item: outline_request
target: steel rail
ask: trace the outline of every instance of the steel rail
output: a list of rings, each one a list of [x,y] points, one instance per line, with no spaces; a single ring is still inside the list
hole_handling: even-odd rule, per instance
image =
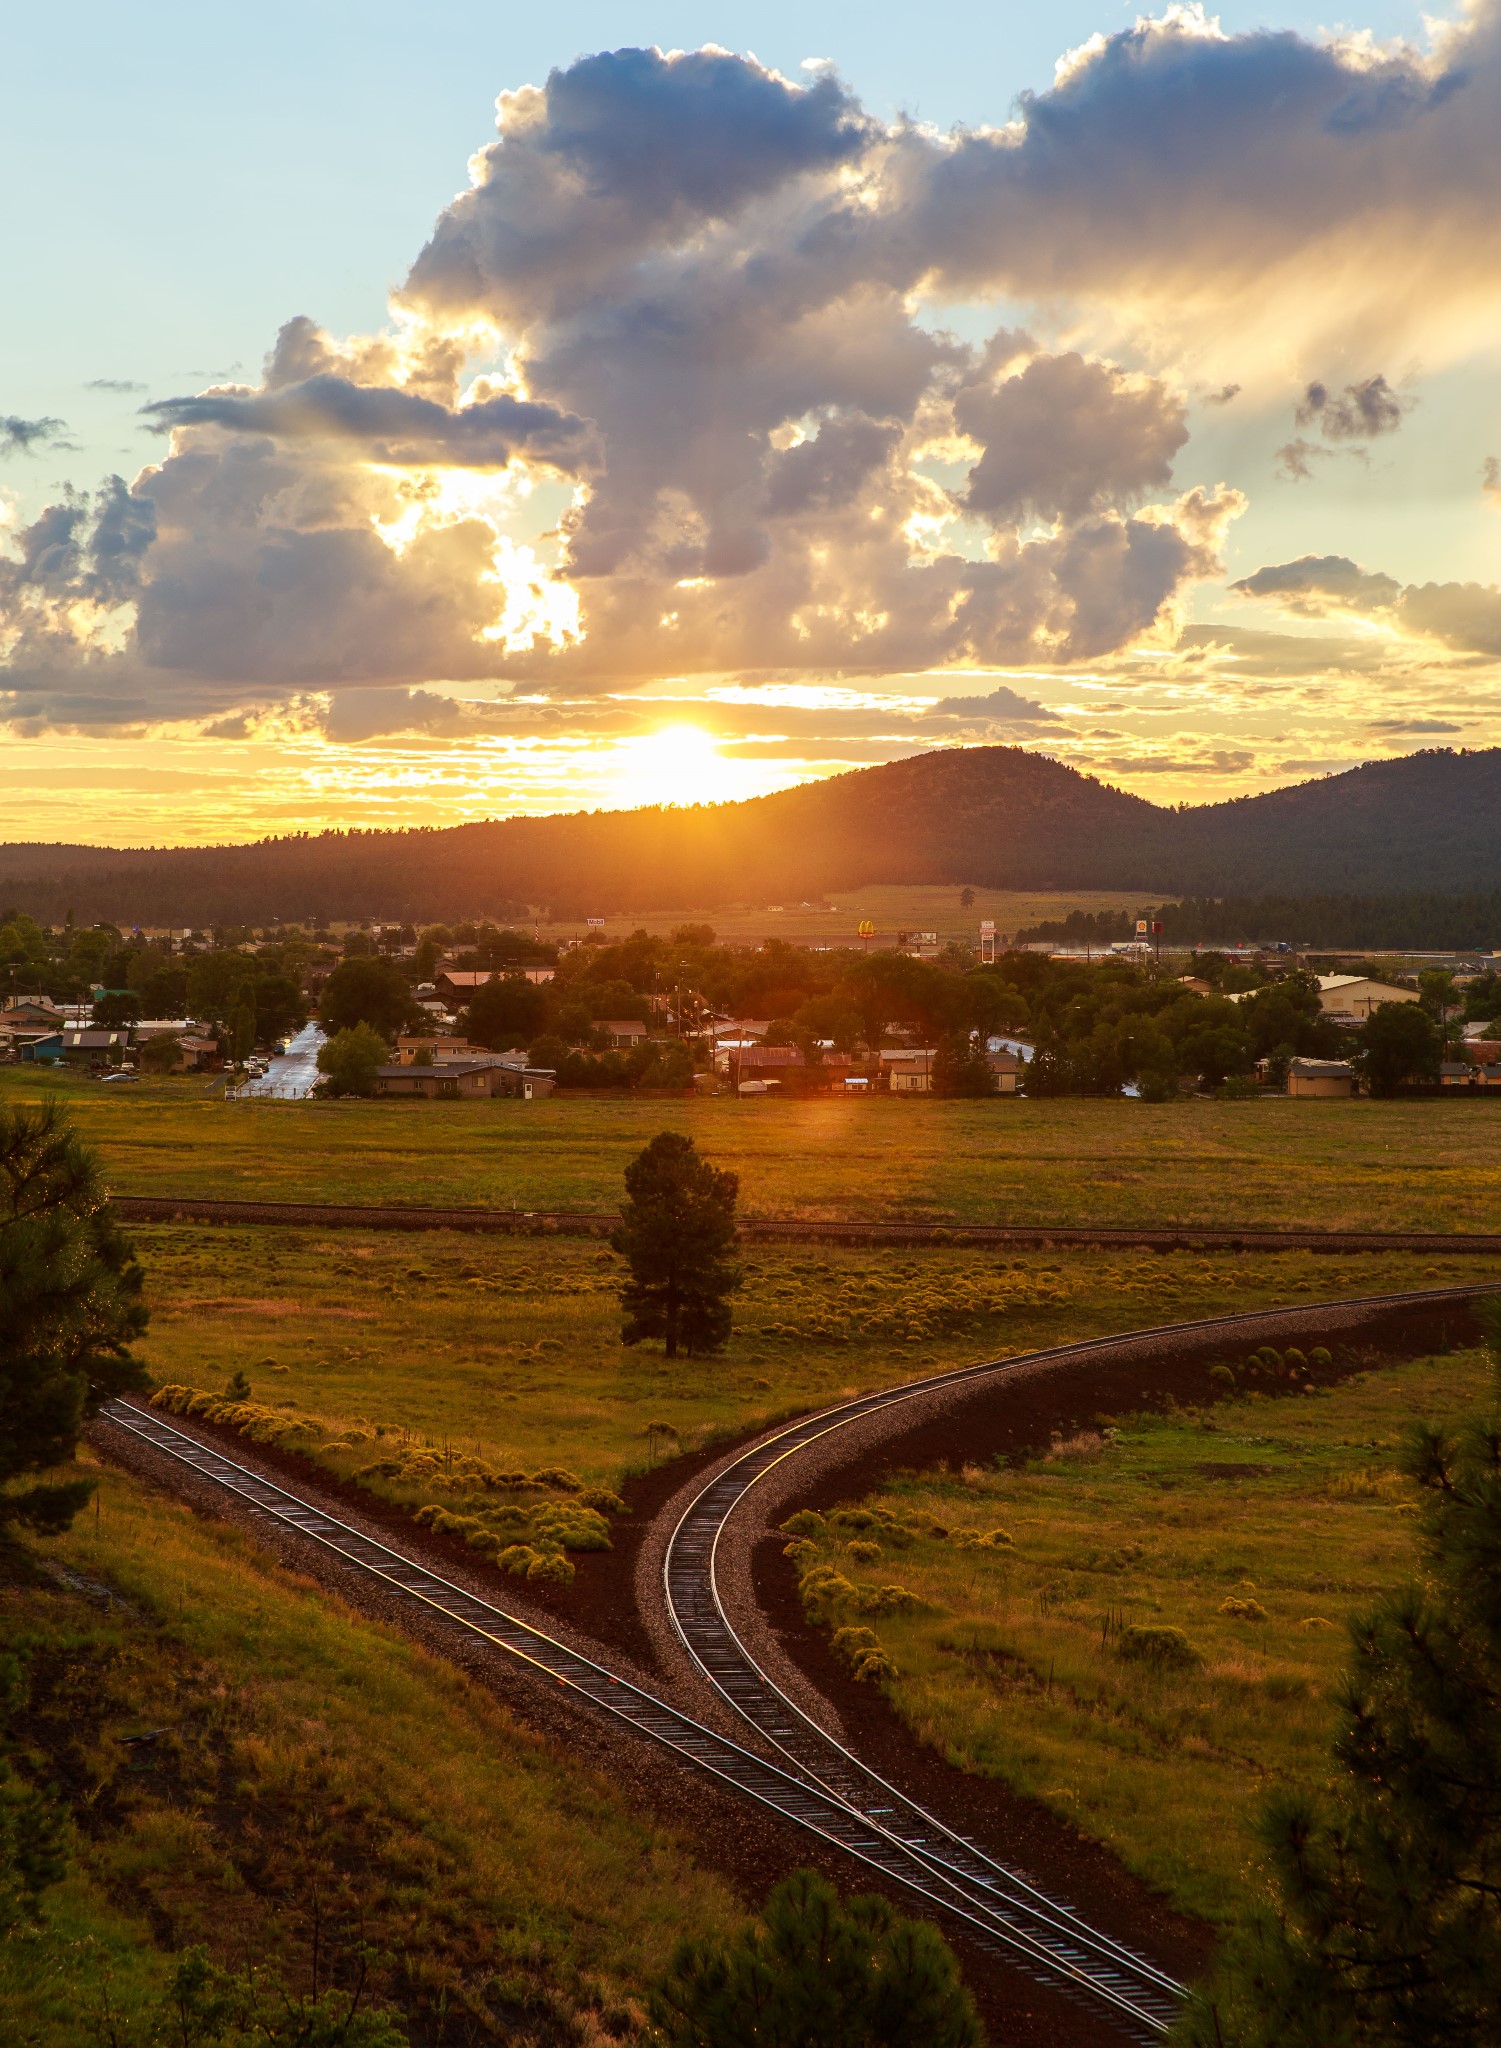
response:
[[[1041,1981],[1110,2007],[1137,2037],[1160,2037],[1174,2017],[1178,1993],[1140,1996],[1120,1972],[1091,1962],[1092,1930],[1071,1915],[1064,1944],[1053,1929],[977,1895],[916,1845],[834,1792],[791,1773],[695,1720],[599,1663],[369,1536],[134,1402],[119,1397],[100,1410],[104,1419],[246,1502],[253,1509],[344,1560],[402,1597],[459,1625],[763,1806],[872,1868],[936,1908],[966,1923],[983,1942],[1001,1946]]]
[[[989,1856],[882,1778],[810,1717],[753,1659],[727,1616],[718,1579],[721,1540],[732,1517],[764,1477],[801,1451],[865,1416],[949,1388],[1014,1372],[1020,1367],[1063,1363],[1116,1347],[1120,1335],[1089,1340],[955,1370],[834,1405],[770,1435],[719,1471],[689,1503],[670,1538],[663,1566],[664,1593],[672,1625],[690,1658],[719,1695],[803,1776],[867,1818],[877,1815],[894,1838],[973,1900],[978,1911],[1024,1913],[1046,1938],[1080,1946],[1098,1969],[1155,2016],[1166,1997],[1169,2020],[1184,1992],[1169,1975],[1091,1926],[1022,1872]],[[1350,1305],[1375,1311],[1401,1306],[1468,1302],[1489,1291],[1474,1286],[1387,1294],[1306,1306],[1306,1314]],[[1259,1310],[1124,1333],[1143,1340],[1214,1333],[1298,1311]]]

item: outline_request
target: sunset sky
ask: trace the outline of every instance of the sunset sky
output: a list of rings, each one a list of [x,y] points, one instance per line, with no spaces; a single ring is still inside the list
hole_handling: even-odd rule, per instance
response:
[[[10,303],[0,353],[0,838],[145,844],[746,795],[936,747],[998,740],[1040,750],[1160,801],[1213,801],[1427,745],[1492,745],[1501,737],[1501,0],[1438,18],[1387,0],[1342,24],[1303,4],[1139,15],[1103,0],[1036,5],[557,4],[540,12],[449,1],[126,7],[88,0],[10,21],[4,158]]]

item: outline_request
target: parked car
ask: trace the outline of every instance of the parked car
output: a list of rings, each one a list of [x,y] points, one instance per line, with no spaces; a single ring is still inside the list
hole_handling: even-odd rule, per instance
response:
[[[139,1080],[139,1075],[136,1071],[122,1068],[108,1071],[101,1075],[101,1082],[106,1083],[135,1082]]]

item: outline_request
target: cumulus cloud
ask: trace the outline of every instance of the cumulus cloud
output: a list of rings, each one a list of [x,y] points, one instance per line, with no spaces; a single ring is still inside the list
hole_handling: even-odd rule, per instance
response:
[[[68,495],[16,533],[0,579],[0,629],[15,697],[41,719],[52,705],[221,719],[301,693],[343,700],[349,733],[393,715],[437,732],[450,686],[520,684],[573,702],[661,679],[768,672],[821,677],[1102,661],[1173,645],[1192,586],[1219,573],[1223,538],[1245,501],[1211,476],[1185,474],[1188,392],[1221,406],[1239,389],[1193,342],[1198,326],[1249,336],[1259,320],[1292,322],[1287,357],[1309,370],[1350,357],[1312,347],[1362,323],[1373,348],[1412,321],[1493,303],[1501,276],[1498,5],[1484,0],[1424,50],[1265,32],[1229,37],[1188,7],[1088,44],[1003,127],[946,134],[872,118],[824,64],[795,81],[729,52],[628,50],[587,57],[499,100],[498,132],[416,256],[384,335],[336,339],[305,317],[284,325],[259,379],[156,400],[144,414],[168,439],[162,459],[94,500]],[[1403,587],[1332,556],[1258,571],[1240,590],[1313,616],[1377,618],[1414,633],[1483,637],[1487,594],[1478,586]],[[1410,400],[1380,377],[1306,387],[1282,469],[1292,477],[1395,430]],[[1017,301],[1069,347],[1006,328],[985,344],[939,328],[923,296]],[[977,703],[946,716],[1020,720],[1026,713]]]
[[[71,447],[66,440],[67,426],[63,420],[53,417],[26,418],[16,415],[0,415],[0,457],[16,454],[30,454],[43,447]]]
[[[1285,30],[1228,35],[1197,6],[1176,6],[1123,32],[1095,38],[1061,66],[1053,89],[1024,97],[1014,123],[961,136],[910,172],[911,200],[897,231],[908,249],[921,250],[950,293],[1000,286],[1016,294],[1063,293],[1158,309],[1226,336],[1266,327],[1310,339],[1423,332],[1445,350],[1464,345],[1455,314],[1463,306],[1476,335],[1486,330],[1501,292],[1501,154],[1493,144],[1501,109],[1501,13],[1493,0],[1476,0],[1456,25],[1439,27],[1428,50],[1351,35],[1312,42]]]
[[[1404,635],[1433,640],[1455,652],[1490,657],[1501,656],[1501,588],[1469,581],[1403,585],[1388,575],[1364,571],[1346,557],[1309,557],[1283,565],[1268,566],[1231,586],[1239,594],[1277,601],[1284,610],[1320,618],[1348,616],[1378,619]]]

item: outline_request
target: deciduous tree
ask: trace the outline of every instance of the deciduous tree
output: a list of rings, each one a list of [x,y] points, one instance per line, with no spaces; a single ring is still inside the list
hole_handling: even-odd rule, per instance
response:
[[[1388,1002],[1377,1006],[1358,1031],[1354,1062],[1374,1095],[1391,1096],[1409,1077],[1429,1078],[1436,1072],[1439,1059],[1439,1033],[1420,1004]]]
[[[336,1095],[369,1096],[374,1094],[379,1067],[389,1058],[389,1049],[382,1037],[366,1023],[361,1023],[337,1033],[318,1049],[317,1062],[319,1070],[327,1079],[330,1092]]]
[[[362,1024],[370,1027],[384,1039],[391,1040],[407,1021],[414,1007],[410,988],[401,970],[391,962],[372,957],[347,958],[329,976],[319,1001],[319,1016],[331,1032],[341,1032]]]

